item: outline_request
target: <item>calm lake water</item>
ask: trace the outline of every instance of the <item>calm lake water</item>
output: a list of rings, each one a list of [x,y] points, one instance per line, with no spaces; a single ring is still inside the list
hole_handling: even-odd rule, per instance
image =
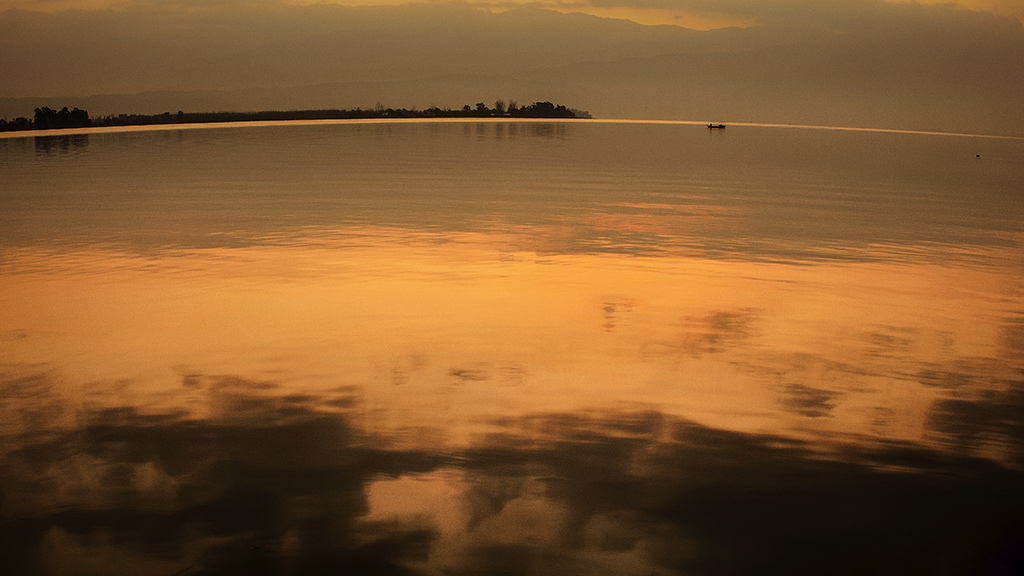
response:
[[[1024,564],[1024,140],[753,126],[711,131],[701,125],[581,122],[284,123],[0,138],[0,562],[10,574],[403,574],[490,575],[1019,574]]]

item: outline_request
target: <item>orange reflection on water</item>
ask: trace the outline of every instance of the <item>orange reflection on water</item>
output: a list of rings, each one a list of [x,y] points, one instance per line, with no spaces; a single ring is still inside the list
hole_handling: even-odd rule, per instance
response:
[[[258,247],[193,250],[146,257],[92,248],[58,256],[35,249],[7,250],[0,282],[0,300],[10,303],[0,315],[0,362],[10,371],[45,368],[69,402],[157,409],[209,410],[203,383],[226,374],[273,384],[289,395],[358,389],[368,429],[458,444],[483,431],[497,418],[542,412],[643,406],[719,428],[856,442],[869,439],[936,441],[929,429],[936,401],[979,397],[1011,387],[1022,369],[1019,333],[1019,268],[954,267],[924,263],[827,263],[795,265],[676,256],[654,257],[587,254],[545,254],[521,245],[514,235],[471,233],[437,236],[374,228],[351,233],[319,233]],[[999,457],[998,442],[977,448]]]

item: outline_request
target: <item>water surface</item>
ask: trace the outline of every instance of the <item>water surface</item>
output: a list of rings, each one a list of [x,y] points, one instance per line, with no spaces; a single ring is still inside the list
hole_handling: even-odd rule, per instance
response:
[[[0,557],[23,574],[551,574],[1004,574],[1020,568],[1024,526],[1024,140],[735,125],[719,132],[692,125],[585,122],[303,123],[72,134],[0,139]]]

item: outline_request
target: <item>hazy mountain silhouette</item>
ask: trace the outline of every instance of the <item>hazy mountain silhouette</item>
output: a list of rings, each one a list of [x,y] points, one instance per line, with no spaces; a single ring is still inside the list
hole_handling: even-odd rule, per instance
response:
[[[35,106],[68,103],[95,114],[185,111],[369,107],[378,102],[395,107],[455,106],[469,100],[507,98],[569,102],[600,117],[760,121],[894,127],[1024,134],[1024,115],[1013,95],[1024,92],[1024,31],[1016,20],[944,6],[872,3],[861,11],[843,15],[843,20],[702,31],[525,8],[494,15],[465,5],[350,7],[332,5],[179,11],[157,8],[47,14],[11,10],[0,14],[0,116],[30,115]]]

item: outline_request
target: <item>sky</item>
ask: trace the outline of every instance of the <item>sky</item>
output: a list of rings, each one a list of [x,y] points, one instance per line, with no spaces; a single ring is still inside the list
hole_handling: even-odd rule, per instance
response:
[[[704,30],[729,26],[748,26],[780,18],[799,19],[828,14],[836,15],[870,9],[878,1],[850,0],[837,1],[809,0],[513,0],[472,0],[465,3],[498,11],[520,6],[531,6],[565,12],[577,12],[599,16],[626,19],[645,24],[669,24]],[[353,6],[365,5],[404,4],[407,0],[352,0],[340,2],[326,2],[319,0],[8,0],[0,3],[1,9],[20,9],[49,12],[71,9],[87,10],[110,9],[122,9],[131,6],[172,6],[191,8],[224,5],[239,9],[276,3],[292,5],[322,4],[326,3]],[[991,12],[1024,21],[1024,0],[925,0],[919,4],[942,4],[953,5],[970,10]]]
[[[1024,90],[1024,0],[961,0],[955,3],[891,2],[884,0],[567,0],[400,3],[394,0],[317,3],[301,0],[0,0],[0,117],[14,118],[42,105],[83,107],[93,115],[190,111],[319,108],[460,106],[477,102],[550,100],[606,118],[767,122],[1024,134],[1024,116],[1016,99]]]

